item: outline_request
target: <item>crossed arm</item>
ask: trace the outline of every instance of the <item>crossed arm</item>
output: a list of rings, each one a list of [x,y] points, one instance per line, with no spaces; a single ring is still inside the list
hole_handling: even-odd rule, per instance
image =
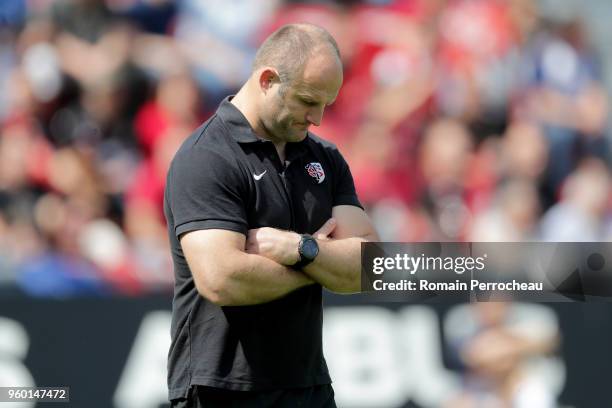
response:
[[[363,210],[353,206],[338,206],[333,208],[332,217],[315,235],[320,249],[317,259],[301,271],[294,270],[286,265],[293,265],[299,257],[297,247],[301,236],[294,232],[268,228],[250,230],[247,237],[239,233],[223,230],[202,230],[186,233],[179,239],[199,292],[213,303],[220,305],[244,305],[264,303],[283,296],[299,288],[316,282],[332,291],[342,293],[356,292],[360,290],[360,242],[377,240],[377,236],[368,217]]]

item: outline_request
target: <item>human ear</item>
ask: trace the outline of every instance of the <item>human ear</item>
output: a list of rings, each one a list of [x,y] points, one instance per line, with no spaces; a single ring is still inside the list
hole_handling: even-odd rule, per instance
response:
[[[278,79],[278,73],[274,69],[270,68],[265,68],[260,74],[259,78],[259,82],[261,89],[265,92],[269,90]]]

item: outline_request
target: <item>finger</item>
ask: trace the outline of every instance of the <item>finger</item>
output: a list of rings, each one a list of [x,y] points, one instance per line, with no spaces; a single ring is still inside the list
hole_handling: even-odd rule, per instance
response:
[[[247,241],[245,247],[245,251],[248,253],[253,254],[257,254],[258,252],[258,246],[255,242],[249,241]]]
[[[247,231],[247,233],[245,242],[245,246],[248,250],[248,248],[253,246],[257,241],[257,229],[252,229]]]
[[[257,229],[252,229],[248,230],[247,237],[248,240],[256,240],[259,235],[261,235],[263,228],[255,228]]]
[[[324,236],[326,237],[331,234],[336,227],[337,226],[337,222],[335,218],[331,218],[325,222],[319,229],[315,234],[320,236]]]
[[[328,237],[333,231],[336,227],[337,226],[337,222],[335,218],[331,218],[327,221],[315,232],[314,237],[318,239],[323,239]]]

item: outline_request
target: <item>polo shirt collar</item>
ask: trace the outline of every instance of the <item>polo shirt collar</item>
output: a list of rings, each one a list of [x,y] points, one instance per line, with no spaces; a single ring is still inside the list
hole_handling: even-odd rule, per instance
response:
[[[228,127],[230,131],[230,134],[237,143],[249,143],[263,141],[255,134],[246,118],[238,108],[229,101],[233,98],[233,95],[227,97],[222,101],[217,110],[217,113]]]
[[[256,135],[246,118],[238,108],[230,102],[234,96],[232,95],[225,98],[218,107],[217,113],[228,127],[232,138],[239,143],[243,143],[266,142],[266,140],[261,138]],[[309,138],[309,133],[303,141],[299,142],[287,143],[286,147],[288,158],[299,156],[304,153],[307,146],[307,142]]]

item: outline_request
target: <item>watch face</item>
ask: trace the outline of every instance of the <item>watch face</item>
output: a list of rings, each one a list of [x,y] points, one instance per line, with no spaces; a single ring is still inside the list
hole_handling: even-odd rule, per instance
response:
[[[308,239],[306,240],[305,240],[302,246],[302,253],[304,257],[311,260],[315,258],[318,254],[319,249],[318,245],[314,239]]]

